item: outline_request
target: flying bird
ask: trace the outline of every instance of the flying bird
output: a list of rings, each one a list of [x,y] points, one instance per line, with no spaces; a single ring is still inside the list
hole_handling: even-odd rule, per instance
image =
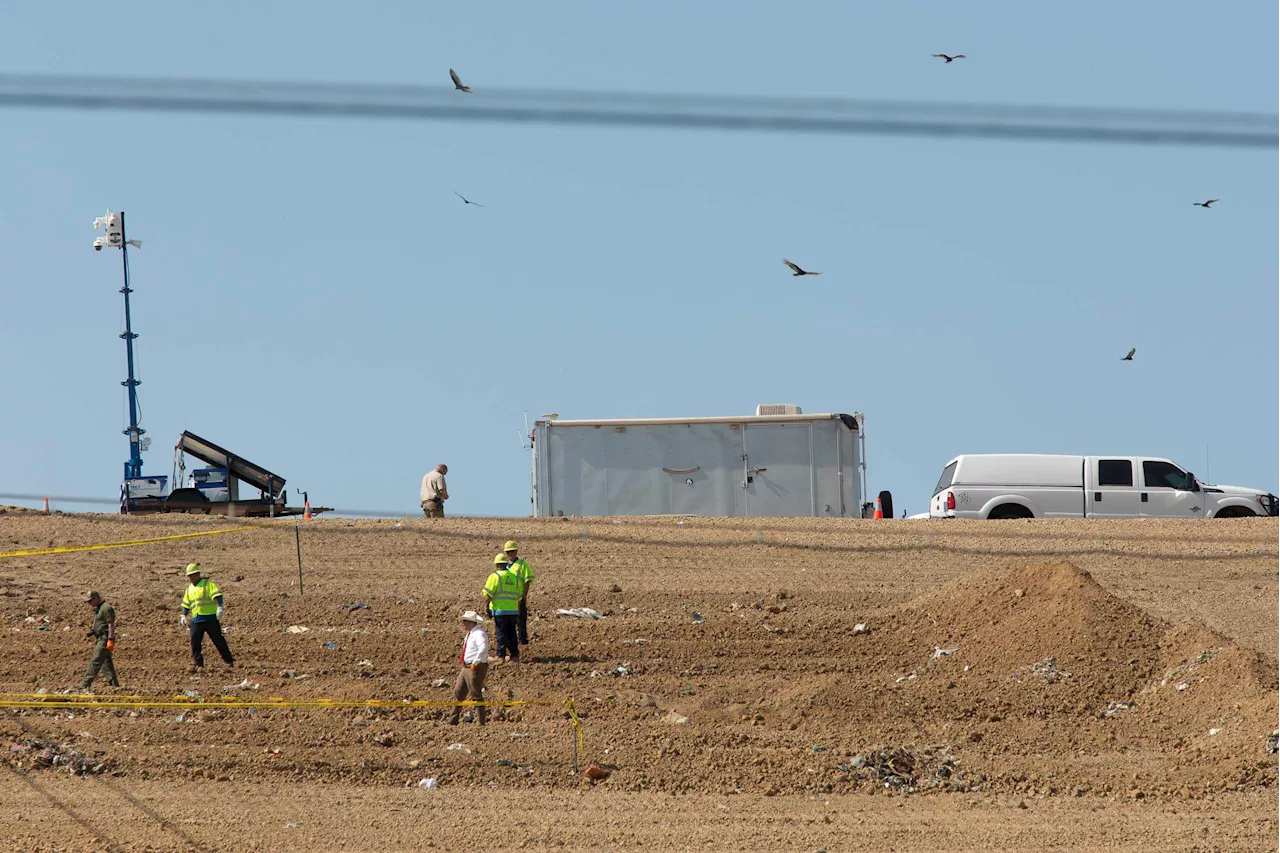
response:
[[[1136,352],[1136,348],[1131,348],[1127,354],[1121,359],[1124,361],[1132,361]]]
[[[455,86],[456,90],[466,93],[471,93],[471,88],[463,84],[455,71],[451,68],[449,71],[450,76]]]
[[[1221,199],[1210,199],[1203,202],[1196,202],[1192,204],[1195,206],[1199,206],[1204,208],[1209,209],[1211,204],[1218,202]]]
[[[957,59],[967,58],[963,54],[957,55],[948,55],[940,53],[932,55],[936,58],[942,58],[945,60],[945,64],[949,64]]]
[[[786,259],[784,259],[784,264],[788,267],[793,270],[793,277],[796,277],[808,275],[821,275],[821,272],[804,271],[802,268]]]
[[[465,204],[472,205],[480,207],[484,207],[484,205],[477,203],[466,198],[466,197],[455,191],[454,191],[457,196],[464,201]]]

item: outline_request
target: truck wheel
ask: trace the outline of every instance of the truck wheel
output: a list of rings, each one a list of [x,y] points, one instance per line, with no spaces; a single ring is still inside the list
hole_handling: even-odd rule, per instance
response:
[[[1246,518],[1255,517],[1255,513],[1244,507],[1226,507],[1215,515],[1214,518],[1222,518],[1226,519],[1233,518]]]
[[[880,492],[878,496],[881,502],[881,508],[885,519],[894,519],[892,496],[890,491],[885,490]]]
[[[1029,519],[1034,518],[1033,513],[1025,507],[1015,504],[1004,504],[996,507],[989,513],[988,519],[993,520],[1016,519]]]

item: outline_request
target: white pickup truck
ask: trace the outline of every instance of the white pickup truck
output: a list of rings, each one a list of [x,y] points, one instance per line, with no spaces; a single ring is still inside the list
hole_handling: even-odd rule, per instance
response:
[[[1233,486],[1202,485],[1193,474],[1167,459],[1149,457],[1018,454],[974,454],[958,456],[946,464],[931,501],[929,517],[991,519],[1070,517],[1101,518],[1181,517],[1200,518],[1231,518],[1278,515],[1277,496],[1259,490]]]

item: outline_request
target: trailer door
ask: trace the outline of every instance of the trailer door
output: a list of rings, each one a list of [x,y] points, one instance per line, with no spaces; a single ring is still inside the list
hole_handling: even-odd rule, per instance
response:
[[[743,431],[744,456],[745,512],[747,516],[762,517],[815,516],[815,490],[811,423],[745,424]]]

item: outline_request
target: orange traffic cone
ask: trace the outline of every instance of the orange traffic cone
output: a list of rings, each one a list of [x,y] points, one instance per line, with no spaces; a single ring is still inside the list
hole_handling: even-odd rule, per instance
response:
[[[311,519],[312,515],[309,500],[305,500],[304,503],[304,512],[303,519]]]
[[[43,513],[50,513],[49,499],[45,496],[43,503]]]
[[[878,496],[875,500],[875,506],[873,515],[873,519],[878,520],[884,519],[884,515],[881,504],[881,500]]]

